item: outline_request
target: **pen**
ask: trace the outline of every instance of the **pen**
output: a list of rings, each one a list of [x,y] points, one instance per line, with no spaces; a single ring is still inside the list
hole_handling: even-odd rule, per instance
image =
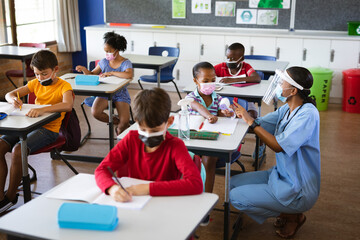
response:
[[[20,101],[19,92],[17,92],[17,96]],[[21,111],[22,107],[21,104],[19,108]]]
[[[201,130],[204,124],[204,122],[202,122],[199,127],[199,130]]]
[[[118,179],[115,174],[109,166],[107,168],[112,175],[115,179],[115,180],[120,187],[129,195],[130,195],[125,189],[122,185]]]

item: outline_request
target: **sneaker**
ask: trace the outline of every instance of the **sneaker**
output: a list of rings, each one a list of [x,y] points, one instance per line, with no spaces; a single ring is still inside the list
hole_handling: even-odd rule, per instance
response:
[[[0,202],[0,213],[2,213],[9,209],[9,208],[13,206],[17,203],[19,194],[16,194],[16,197],[14,201],[10,201],[6,195],[5,195],[3,200],[1,201]]]
[[[200,226],[207,226],[210,222],[210,215],[207,215],[202,221],[200,224]]]
[[[259,158],[260,160],[263,156],[265,152],[265,149],[266,145],[264,144],[262,145],[260,145],[259,148]],[[252,158],[255,159],[256,150],[255,152],[255,149],[252,155]]]

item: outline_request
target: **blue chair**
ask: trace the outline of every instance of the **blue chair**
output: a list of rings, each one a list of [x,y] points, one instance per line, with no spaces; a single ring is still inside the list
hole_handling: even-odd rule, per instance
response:
[[[245,55],[244,58],[247,59],[262,60],[276,61],[276,57],[272,56],[262,55]]]
[[[256,70],[256,72],[257,72],[261,79],[262,80],[264,80],[265,75],[264,74],[262,71]]]
[[[149,55],[163,56],[164,55],[162,54],[167,52],[167,56],[172,57],[179,57],[180,52],[179,48],[169,47],[150,47],[149,50]],[[179,98],[182,99],[181,95],[175,82],[174,81],[173,70],[176,63],[176,61],[174,64],[165,68],[161,69],[160,80],[161,83],[165,83],[172,82],[174,85],[178,94]],[[139,77],[138,81],[140,88],[143,89],[142,84],[141,86],[141,81],[153,83],[157,83],[157,71],[152,75],[144,75]]]

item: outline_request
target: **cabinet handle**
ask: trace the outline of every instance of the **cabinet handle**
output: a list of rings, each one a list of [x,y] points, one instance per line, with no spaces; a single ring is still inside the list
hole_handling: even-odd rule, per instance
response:
[[[180,43],[177,43],[176,46],[179,50],[180,48]]]
[[[155,40],[154,42],[154,47],[158,46],[157,45],[157,42]]]
[[[200,51],[200,55],[203,56],[204,54],[204,44],[201,44]]]
[[[134,49],[134,41],[132,39],[131,44],[131,50],[133,53]]]
[[[226,57],[228,46],[228,44],[226,44],[225,47],[225,55]]]
[[[177,69],[176,74],[176,79],[179,80],[180,80],[180,71],[181,70]]]
[[[250,49],[250,55],[254,55],[254,46],[251,46]]]
[[[359,52],[358,65],[359,68],[360,66],[360,52]]]
[[[305,47],[303,50],[303,61],[306,61],[307,50]]]
[[[279,46],[276,50],[276,58],[279,59],[280,57],[280,50]]]
[[[334,60],[335,51],[336,50],[332,49],[330,55],[330,62],[333,62]]]

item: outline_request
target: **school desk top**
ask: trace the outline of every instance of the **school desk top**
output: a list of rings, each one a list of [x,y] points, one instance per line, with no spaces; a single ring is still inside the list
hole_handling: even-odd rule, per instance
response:
[[[107,232],[101,231],[69,229],[62,229],[58,227],[57,216],[58,210],[64,200],[46,198],[47,192],[28,203],[0,218],[0,232],[2,232],[16,236],[34,239],[67,239],[71,240],[76,239],[96,240],[103,239],[130,239],[134,240],[139,239],[182,239],[187,239],[203,219],[219,200],[217,194],[203,193],[199,195],[172,197],[153,197],[146,205],[143,209],[139,210],[126,209],[118,208],[118,214],[119,222],[114,231]],[[65,182],[72,181],[71,178]]]
[[[285,70],[289,63],[288,61],[273,61],[265,60],[249,59],[245,59],[244,61],[249,64],[253,67],[253,69],[261,71],[272,74],[275,74],[275,70],[277,69],[281,70]]]
[[[153,69],[164,68],[175,63],[178,58],[176,57],[169,57],[150,55],[130,54],[123,54],[122,56],[125,58],[129,59],[131,61],[134,68],[148,68]]]
[[[45,50],[42,48],[25,47],[17,46],[1,46],[0,49],[0,58],[13,59],[19,59],[23,60],[29,58],[31,58],[34,54],[40,50]]]

